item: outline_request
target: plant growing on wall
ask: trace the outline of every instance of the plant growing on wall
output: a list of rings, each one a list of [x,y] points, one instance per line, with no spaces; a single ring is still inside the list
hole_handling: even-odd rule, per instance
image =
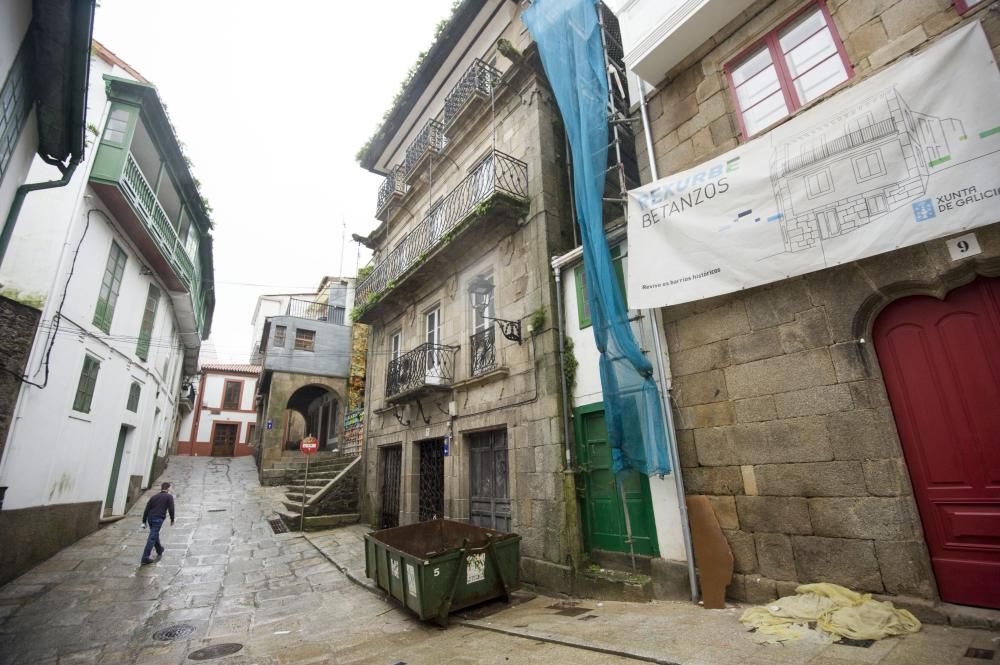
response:
[[[563,366],[563,371],[566,382],[568,392],[571,394],[575,386],[576,373],[578,366],[578,362],[575,357],[573,340],[567,336],[564,339]]]
[[[546,311],[544,306],[542,306],[532,312],[529,322],[529,327],[533,334],[538,334],[542,329],[545,324],[546,318]]]

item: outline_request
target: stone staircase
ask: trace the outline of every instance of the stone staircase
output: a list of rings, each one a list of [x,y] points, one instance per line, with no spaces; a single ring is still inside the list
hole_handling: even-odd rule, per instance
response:
[[[321,457],[317,455],[315,460],[310,460],[307,479],[305,461],[295,460],[281,463],[264,471],[272,478],[281,478],[281,482],[286,488],[284,504],[287,512],[278,513],[289,530],[321,530],[344,524],[356,523],[359,519],[359,479],[362,466],[360,457],[329,455]],[[303,520],[303,502],[305,507]]]

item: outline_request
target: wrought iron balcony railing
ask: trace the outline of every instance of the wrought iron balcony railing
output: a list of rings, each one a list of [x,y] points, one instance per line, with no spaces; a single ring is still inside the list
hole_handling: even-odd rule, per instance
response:
[[[488,99],[492,97],[495,87],[501,76],[500,71],[494,67],[477,58],[446,97],[443,118],[443,126],[448,127],[455,120],[470,100],[478,96]]]
[[[444,147],[445,141],[442,123],[432,119],[427,123],[414,140],[407,148],[403,162],[400,166],[400,173],[407,178],[417,167],[429,152],[437,153]]]
[[[482,203],[499,194],[503,194],[518,200],[527,200],[527,164],[502,153],[494,151],[490,154],[437,205],[414,229],[404,236],[382,261],[378,263],[357,287],[357,302],[364,304],[374,302],[383,291],[437,246],[446,242],[447,234],[454,229]]]
[[[477,376],[496,368],[496,348],[495,327],[491,326],[471,336],[470,341],[470,357],[471,361],[470,376]]]
[[[394,197],[400,197],[406,194],[410,186],[406,184],[401,167],[396,167],[384,180],[379,189],[376,211],[376,218],[380,218]]]
[[[345,308],[331,305],[327,303],[302,300],[293,298],[289,300],[285,315],[294,317],[326,322],[343,325],[345,320]]]
[[[434,388],[448,386],[454,378],[455,355],[459,347],[438,344],[426,343],[389,362],[386,384],[386,399],[421,388]]]

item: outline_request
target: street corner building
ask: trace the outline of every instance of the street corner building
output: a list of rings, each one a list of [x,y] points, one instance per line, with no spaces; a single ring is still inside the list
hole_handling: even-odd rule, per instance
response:
[[[181,402],[182,418],[176,444],[176,454],[180,455],[233,457],[253,454],[257,416],[256,403],[256,387],[261,369],[259,365],[247,364],[206,364],[199,367],[199,375],[189,380],[186,394],[182,389]]]
[[[0,582],[8,580],[98,527],[100,521],[121,516],[162,471],[176,436],[187,392],[181,389],[185,377],[195,374],[201,341],[209,336],[214,306],[211,220],[156,88],[106,47],[91,40],[92,4],[65,1],[58,31],[31,29],[53,18],[47,13],[31,16],[32,2],[8,3],[13,16],[0,18],[5,30],[19,25],[26,32],[13,41],[0,39],[1,49],[23,45],[18,59],[42,52],[31,71],[36,72],[57,47],[68,51],[55,61],[72,63],[73,83],[57,107],[68,116],[69,152],[47,148],[55,122],[54,110],[45,106],[45,81],[22,80],[12,98],[29,105],[23,124],[3,124],[3,150],[15,147],[0,181],[4,217],[0,315],[4,321],[3,444],[0,466]],[[19,80],[19,61],[4,51],[0,65],[13,63],[4,86]],[[39,152],[18,172],[14,165]],[[53,40],[28,49],[35,39]],[[32,113],[31,95],[39,96]]]
[[[637,142],[643,185],[629,192],[629,306],[654,308],[664,323],[683,476],[688,495],[708,495],[734,555],[736,572],[728,593],[733,599],[760,603],[791,592],[797,584],[824,581],[891,596],[932,618],[938,601],[1000,609],[1000,215],[996,204],[1000,183],[997,52],[1000,47],[1000,14],[994,2],[883,2],[877,15],[868,3],[838,0],[717,0],[685,5],[639,0],[625,3],[619,14],[635,112],[643,118]]]
[[[300,441],[311,434],[318,439],[319,458],[340,470],[343,463],[348,464],[361,454],[360,410],[364,389],[366,328],[352,321],[348,314],[354,303],[355,279],[325,276],[314,293],[262,295],[258,299],[253,316],[254,338],[251,360],[261,366],[255,399],[256,422],[254,452],[258,459],[261,482],[266,485],[288,484],[301,474],[305,459],[299,448]]]
[[[374,206],[380,224],[362,241],[375,252],[371,263],[360,270],[352,318],[369,326],[363,518],[380,528],[445,517],[522,535],[522,579],[556,589],[570,589],[571,559],[580,550],[572,476],[565,473],[567,440],[562,423],[555,296],[548,258],[572,248],[574,234],[568,195],[566,156],[560,118],[536,49],[520,18],[521,5],[506,0],[460,2],[373,137],[358,155],[361,167],[385,177]]]

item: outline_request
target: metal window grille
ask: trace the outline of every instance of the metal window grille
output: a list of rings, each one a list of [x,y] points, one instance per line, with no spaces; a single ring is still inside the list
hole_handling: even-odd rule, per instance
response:
[[[380,528],[391,528],[399,525],[401,472],[401,464],[402,450],[400,445],[381,447],[380,452],[382,472],[382,481],[379,524]]]
[[[444,517],[444,482],[443,439],[438,439],[420,442],[419,513],[419,522]]]
[[[486,372],[496,367],[496,348],[495,327],[491,327],[481,331],[471,336],[470,341],[470,349],[471,359],[470,376],[476,376]]]

